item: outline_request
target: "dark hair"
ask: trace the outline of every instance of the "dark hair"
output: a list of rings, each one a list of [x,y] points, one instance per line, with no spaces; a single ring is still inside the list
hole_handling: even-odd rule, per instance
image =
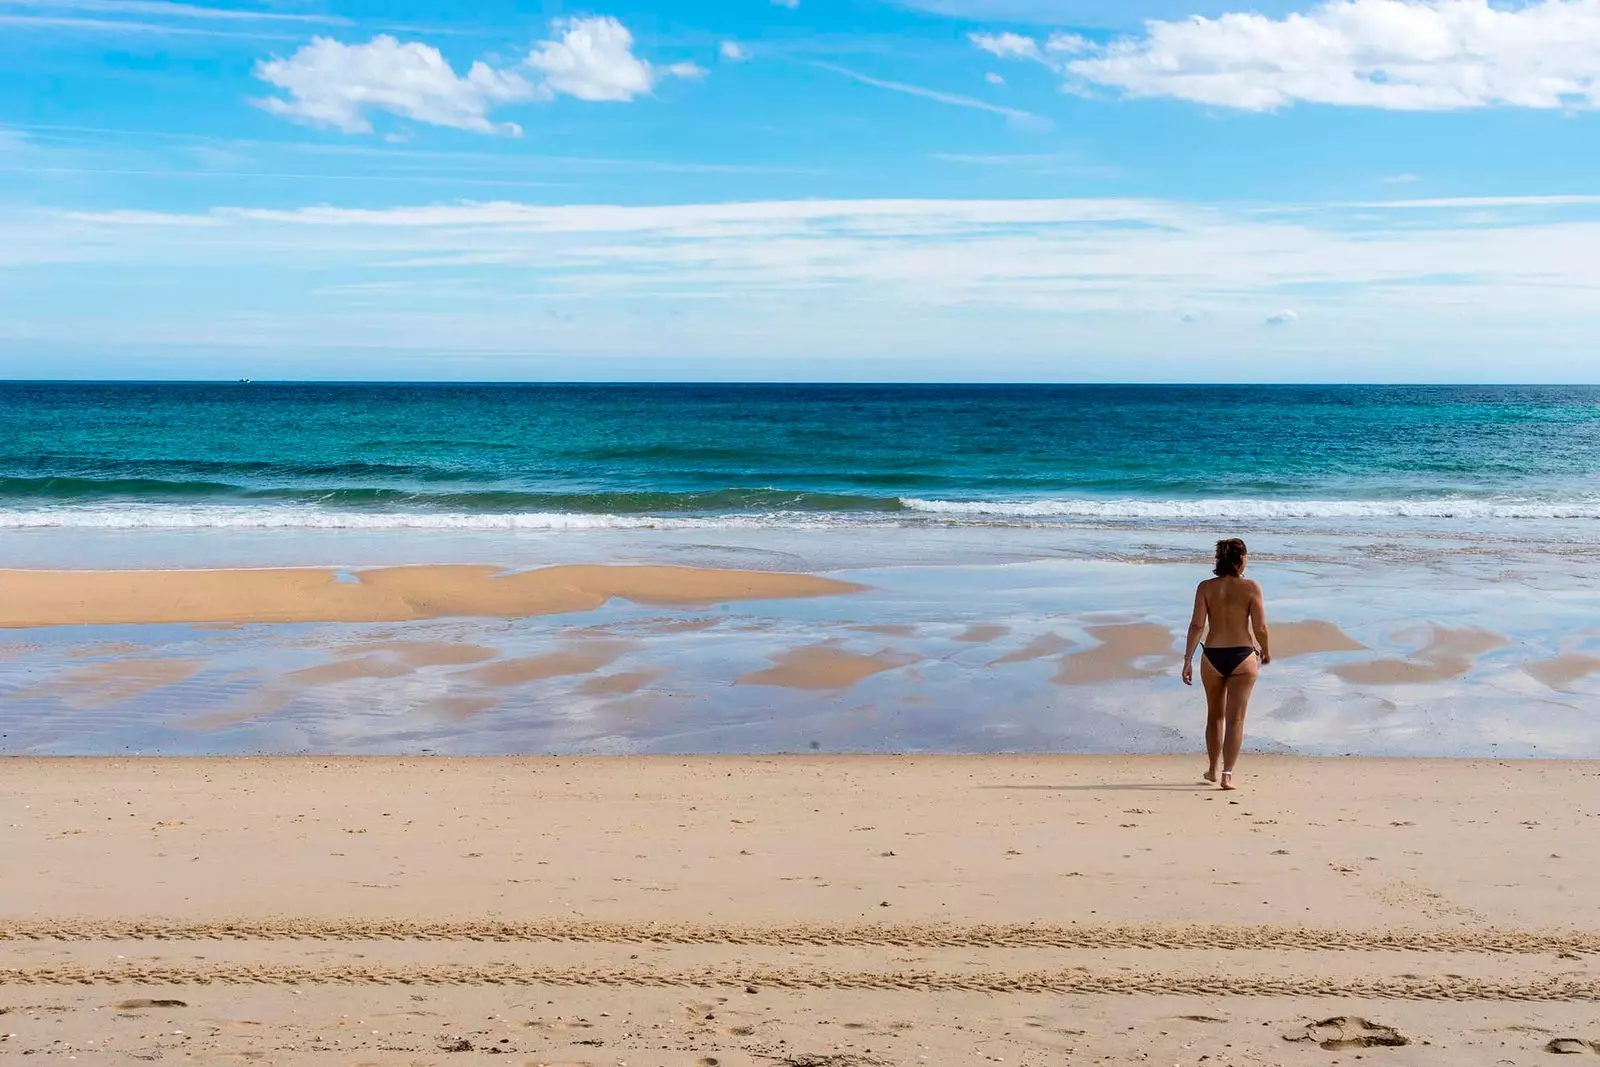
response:
[[[1245,541],[1237,538],[1218,540],[1216,547],[1216,562],[1213,573],[1218,576],[1239,576],[1242,571],[1248,551]]]

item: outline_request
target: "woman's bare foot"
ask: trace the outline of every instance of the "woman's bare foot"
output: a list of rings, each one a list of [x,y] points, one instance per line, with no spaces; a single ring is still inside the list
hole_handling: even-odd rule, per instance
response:
[[[1212,783],[1216,783],[1218,779],[1217,777],[1218,773],[1215,769],[1209,769],[1201,775],[1204,781]]]
[[[1223,771],[1221,774],[1220,788],[1223,790],[1232,791],[1238,787],[1233,783],[1234,771]]]

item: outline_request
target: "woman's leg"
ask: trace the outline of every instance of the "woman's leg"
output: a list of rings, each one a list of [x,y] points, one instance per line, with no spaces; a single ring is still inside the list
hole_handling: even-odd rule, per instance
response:
[[[1230,776],[1236,765],[1244,739],[1244,724],[1249,700],[1259,675],[1259,664],[1252,658],[1224,682],[1223,760],[1222,767],[1224,774]],[[1222,784],[1226,788],[1232,788],[1232,781],[1225,778]]]
[[[1217,782],[1223,754],[1226,681],[1202,655],[1201,670],[1201,679],[1207,702],[1206,742],[1208,757],[1208,771],[1202,776],[1206,781]]]

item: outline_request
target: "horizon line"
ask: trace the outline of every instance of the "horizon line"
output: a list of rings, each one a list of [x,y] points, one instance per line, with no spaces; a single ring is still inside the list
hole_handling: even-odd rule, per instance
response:
[[[853,380],[612,379],[604,380],[562,379],[359,379],[141,378],[0,378],[0,387],[24,385],[72,385],[95,386],[138,385],[360,386],[533,387],[671,387],[675,386],[766,387],[1024,388],[1082,387],[1089,388],[1433,388],[1600,388],[1600,381],[1439,381],[1425,380],[1373,381],[1252,381],[1222,382],[1211,380],[1115,381],[1091,380],[939,381],[875,379]]]

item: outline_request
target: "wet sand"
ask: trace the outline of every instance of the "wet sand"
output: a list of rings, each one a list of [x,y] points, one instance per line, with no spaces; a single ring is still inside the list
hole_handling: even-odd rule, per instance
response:
[[[736,685],[762,685],[805,690],[846,690],[869,677],[913,663],[918,657],[886,651],[869,654],[851,652],[826,644],[822,644],[779,653],[773,657],[773,667],[739,676]]]
[[[655,566],[560,566],[505,574],[493,566],[401,566],[368,570],[300,569],[185,571],[0,571],[0,629],[76,624],[322,622],[397,622],[448,617],[514,618],[594,610],[614,598],[661,606],[705,605],[733,601],[829,596],[858,591],[862,586],[813,575]]]
[[[1328,1063],[1348,1052],[1408,1064],[1535,1063],[1598,1038],[1600,898],[1590,892],[1600,861],[1588,846],[1600,822],[1600,764],[1247,758],[1241,792],[1228,796],[1195,783],[1196,760],[1154,757],[739,758],[445,759],[9,760],[0,848],[6,856],[0,930],[0,1058],[32,1052],[108,1064],[155,1058],[390,1065],[477,1062],[463,1052],[513,1054],[510,1064],[864,1066],[996,1062],[1041,1066],[1073,1061]]]

